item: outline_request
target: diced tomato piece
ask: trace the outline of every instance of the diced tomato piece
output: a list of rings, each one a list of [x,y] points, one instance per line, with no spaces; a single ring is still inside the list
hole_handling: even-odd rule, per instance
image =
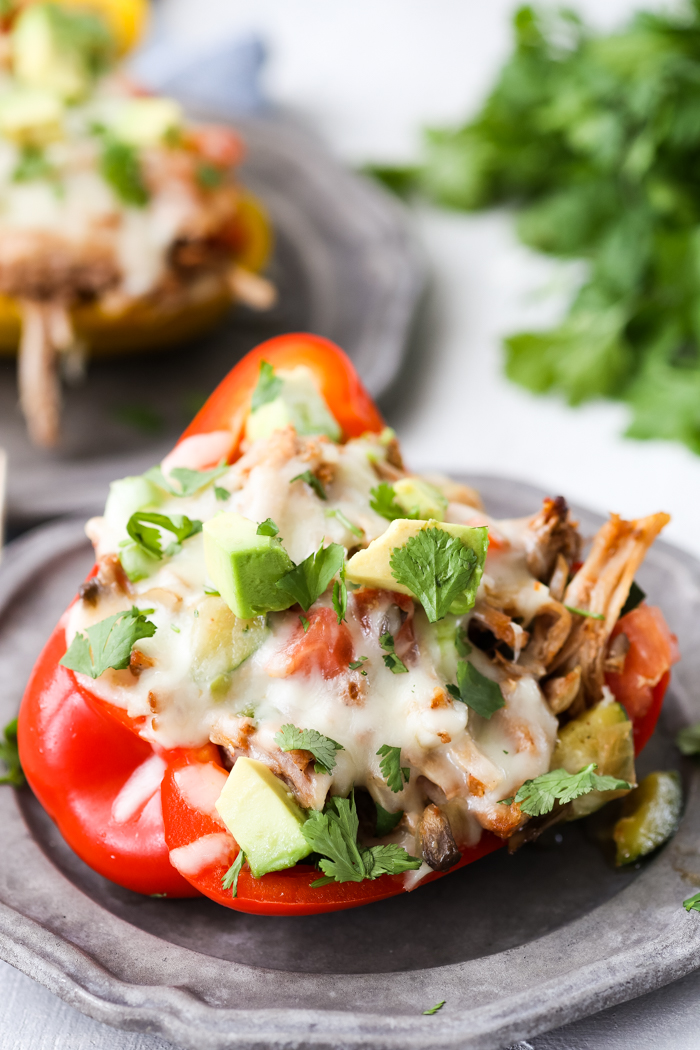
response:
[[[611,640],[623,632],[630,642],[622,673],[607,673],[606,681],[616,698],[625,708],[629,716],[635,723],[642,720],[653,705],[655,688],[670,668],[679,658],[677,639],[671,632],[658,608],[642,604],[620,619],[613,630]]]
[[[202,158],[219,167],[226,168],[240,163],[245,155],[245,146],[243,141],[237,133],[228,127],[215,125],[205,125],[191,130],[188,134],[189,141]]]
[[[318,670],[325,679],[333,678],[345,672],[353,658],[353,641],[345,622],[338,624],[334,610],[324,607],[307,613],[308,627],[305,631],[300,621],[286,647],[276,656],[268,667],[268,673],[274,677],[284,677],[298,673],[308,674]]]

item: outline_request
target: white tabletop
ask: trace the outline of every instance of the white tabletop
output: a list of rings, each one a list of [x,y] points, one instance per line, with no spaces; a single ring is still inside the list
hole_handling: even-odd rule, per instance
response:
[[[665,509],[674,515],[667,537],[700,555],[700,458],[679,446],[659,442],[637,443],[619,437],[627,416],[623,406],[599,402],[574,411],[551,399],[535,398],[506,382],[501,373],[500,336],[524,325],[548,324],[562,308],[563,295],[541,298],[547,286],[565,288],[567,277],[559,265],[536,257],[518,245],[506,215],[463,216],[424,207],[413,218],[432,267],[434,287],[425,322],[390,410],[411,465],[516,476],[595,508],[635,515]],[[456,121],[475,109],[509,48],[508,14],[515,5],[506,0],[267,0],[168,0],[164,22],[178,37],[216,38],[228,30],[260,30],[270,43],[270,58],[265,81],[271,99],[304,115],[341,158],[355,165],[370,160],[401,162],[415,159],[420,125]],[[700,972],[638,1000],[518,1046],[522,1050],[697,1050],[700,1015]],[[3,1009],[0,1013],[0,1046],[12,1050],[168,1050],[169,1044],[149,1034],[118,1032],[84,1017],[8,966],[0,963]],[[635,6],[627,0],[579,0],[576,7],[602,25],[612,25]]]

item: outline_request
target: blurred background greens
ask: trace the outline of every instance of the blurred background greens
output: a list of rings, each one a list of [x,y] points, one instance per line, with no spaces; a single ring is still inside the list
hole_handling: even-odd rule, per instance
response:
[[[420,163],[409,167],[375,167],[370,170],[403,196],[418,192],[444,207],[472,211],[505,204],[515,207],[518,235],[526,245],[555,257],[585,260],[585,273],[563,321],[549,330],[520,332],[505,339],[505,368],[510,379],[534,392],[557,391],[573,405],[600,396],[624,400],[630,407],[629,437],[678,440],[700,455],[700,2],[696,0],[670,12],[637,12],[622,30],[608,35],[591,30],[574,11],[519,7],[513,18],[514,47],[477,117],[460,127],[427,129]]]

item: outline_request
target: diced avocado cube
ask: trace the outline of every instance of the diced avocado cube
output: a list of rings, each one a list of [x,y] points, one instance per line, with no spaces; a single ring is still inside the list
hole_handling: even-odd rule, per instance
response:
[[[286,785],[262,762],[242,757],[237,759],[216,804],[218,813],[244,853],[254,876],[258,878],[270,872],[292,867],[312,851],[301,830],[306,818],[304,812],[297,804]]]
[[[635,783],[634,751],[632,725],[623,707],[617,703],[604,700],[568,723],[560,730],[556,747],[551,762],[551,769],[563,768],[570,773],[576,773],[591,763],[596,763],[598,775],[609,775],[631,783]],[[591,792],[576,799],[571,804],[571,819],[577,819],[593,812],[612,799],[625,793],[621,792]]]
[[[143,147],[160,144],[169,134],[177,131],[182,126],[183,118],[181,106],[174,100],[167,98],[135,98],[124,102],[111,126],[111,130],[119,141],[135,147]]]
[[[431,519],[443,522],[447,509],[448,501],[442,493],[434,486],[418,477],[406,477],[393,484],[395,502],[405,511],[407,517],[423,520]]]
[[[52,3],[39,3],[25,6],[14,22],[11,33],[14,75],[22,84],[51,91],[67,102],[77,101],[88,93],[96,74],[104,68],[113,50],[113,42],[106,24],[97,14],[86,11],[71,11]]]
[[[158,507],[163,501],[165,493],[146,477],[140,475],[123,478],[111,483],[108,497],[105,506],[104,517],[107,523],[113,528],[121,531],[126,529],[127,522],[134,513],[147,507]]]
[[[269,436],[275,431],[292,424],[299,435],[324,434],[335,442],[340,441],[342,434],[341,428],[331,413],[318,387],[312,372],[303,365],[287,371],[283,370],[275,371],[275,377],[281,381],[281,391],[274,399],[261,405],[249,414],[246,423],[246,439],[251,442]]]
[[[60,99],[47,91],[30,88],[16,88],[0,96],[0,133],[20,145],[27,146],[41,147],[61,137],[63,132],[63,120],[64,108]]]
[[[200,601],[197,607],[198,616],[194,620],[192,635],[192,676],[198,684],[209,687],[214,694],[223,696],[228,690],[229,674],[243,663],[263,642],[268,634],[265,615],[250,619],[241,619],[234,614],[222,598],[211,595]]]
[[[442,530],[457,538],[477,555],[477,564],[466,591],[451,605],[450,612],[460,616],[473,607],[483,571],[488,545],[488,529],[484,527],[473,527],[431,520],[423,521],[404,519],[395,519],[381,536],[371,542],[367,548],[359,551],[348,561],[346,568],[346,577],[350,582],[374,588],[386,589],[409,595],[413,593],[404,585],[399,583],[393,576],[390,561],[393,550],[402,546],[424,529],[437,529]]]
[[[277,538],[258,535],[256,523],[234,512],[225,512],[217,515],[203,525],[205,560],[209,576],[225,602],[234,614],[243,619],[250,619],[270,611],[277,611],[288,608],[295,599],[276,587],[277,581],[295,566]]]
[[[631,863],[662,845],[676,830],[680,821],[682,806],[682,794],[680,776],[676,771],[658,771],[650,774],[641,781],[637,788],[628,794],[623,803],[623,816],[615,824],[613,835],[616,846],[616,862],[618,866]]]

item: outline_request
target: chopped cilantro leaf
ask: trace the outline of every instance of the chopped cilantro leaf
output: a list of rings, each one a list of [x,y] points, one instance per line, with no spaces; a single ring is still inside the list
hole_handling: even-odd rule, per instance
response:
[[[209,596],[215,596],[220,597],[220,592],[213,588],[209,588],[205,586],[204,589],[204,593]]]
[[[445,1005],[446,1001],[444,1000],[437,1003],[437,1004],[430,1008],[423,1011],[423,1015],[433,1015],[436,1013]]]
[[[368,657],[364,656],[360,656],[357,661],[351,661],[348,666],[352,670],[359,670],[361,674],[365,676],[367,675],[367,671],[362,668],[363,663],[367,661]]]
[[[17,719],[15,718],[6,725],[3,732],[3,738],[0,742],[0,761],[5,765],[7,772],[0,779],[0,784],[10,784],[16,787],[21,787],[26,782],[19,756],[17,740]]]
[[[700,892],[699,892],[683,901],[683,906],[687,912],[692,911],[690,910],[700,911]]]
[[[308,470],[290,479],[290,484],[298,481],[302,481],[309,485],[320,499],[326,501],[327,497],[325,490],[320,480],[309,470]]]
[[[594,613],[574,606],[565,605],[565,608],[572,613],[587,618],[604,621],[606,615]]]
[[[300,615],[299,618],[305,634],[307,633],[310,623],[308,619]]]
[[[224,171],[220,168],[208,162],[203,161],[198,164],[195,174],[196,180],[200,187],[206,190],[215,189],[223,184],[225,177]]]
[[[274,739],[282,751],[299,750],[308,750],[315,758],[315,773],[331,773],[336,764],[335,752],[345,749],[339,743],[313,729],[301,729],[291,724],[284,724],[274,738]]]
[[[226,501],[230,497],[231,493],[226,489],[220,486],[215,486],[214,489],[215,498],[219,501]]]
[[[403,673],[408,673],[408,669],[401,659],[395,654],[395,642],[393,636],[388,632],[380,637],[380,645],[386,654],[383,658],[384,663],[394,674]]]
[[[176,551],[180,543],[201,531],[202,527],[202,522],[198,520],[191,520],[183,515],[176,515],[169,517],[158,513],[144,512],[140,511],[132,514],[127,524],[127,532],[133,541],[147,553],[156,558],[161,558]],[[158,528],[165,530],[175,537],[175,542],[163,551],[161,543],[161,535]],[[152,529],[149,525],[154,525],[159,527]]]
[[[358,538],[363,538],[363,530],[353,524],[339,508],[333,508],[326,511],[326,517],[334,517],[340,522],[342,526]]]
[[[383,517],[390,521],[412,517],[396,502],[394,488],[386,482],[382,482],[370,491],[370,508]]]
[[[57,172],[53,165],[47,160],[44,150],[34,145],[27,145],[22,148],[19,160],[12,173],[11,177],[12,181],[17,183],[33,181],[39,179],[53,179],[57,177]]]
[[[410,856],[404,848],[393,844],[366,848],[359,846],[357,839],[359,823],[353,794],[348,800],[334,795],[327,802],[323,812],[311,810],[308,818],[301,828],[304,837],[313,850],[322,856],[319,865],[325,877],[311,884],[315,888],[334,882],[357,882],[377,878],[383,874],[398,874],[404,871],[418,869],[422,863],[420,859]]]
[[[223,889],[232,889],[232,898],[236,898],[237,892],[238,880],[242,866],[245,860],[245,853],[240,849],[233,863],[222,878],[222,885]]]
[[[279,533],[279,529],[273,520],[269,517],[262,522],[257,526],[256,534],[264,536],[273,537],[277,536]]]
[[[146,613],[154,610],[140,611],[135,605],[130,610],[117,613],[87,628],[87,635],[78,632],[59,664],[95,679],[109,668],[124,669],[128,666],[132,648],[137,640],[154,636],[156,625],[146,618]]]
[[[410,768],[401,766],[401,748],[384,744],[380,747],[376,754],[383,757],[380,766],[381,773],[391,791],[396,793],[402,790],[405,783],[409,783],[410,773]]]
[[[456,537],[441,529],[425,527],[400,547],[393,549],[390,559],[392,576],[400,583],[407,587],[421,603],[430,622],[436,622],[446,615],[455,599],[463,595],[472,580],[478,564],[477,554],[467,547]]]
[[[207,471],[201,471],[183,467],[175,467],[170,472],[170,479],[174,478],[179,487],[174,487],[165,477],[160,467],[153,467],[143,475],[165,490],[171,495],[177,497],[188,497],[194,494],[228,471],[229,467],[224,462],[217,467]],[[230,494],[227,490],[222,490],[226,495],[222,498],[227,498]]]
[[[391,812],[384,809],[380,804],[375,802],[376,814],[375,837],[382,838],[391,833],[398,824],[404,815],[404,811]]]
[[[551,812],[556,801],[563,805],[585,794],[595,791],[628,790],[635,786],[611,776],[601,776],[595,773],[596,763],[591,763],[575,774],[569,774],[565,769],[557,769],[525,782],[519,789],[514,797],[502,800],[503,804],[519,803],[522,812],[531,816],[538,816]]]
[[[347,588],[344,580],[342,578],[334,582],[332,598],[332,603],[337,616],[337,621],[339,625],[346,618],[347,608]]]
[[[138,155],[134,148],[124,143],[105,139],[100,163],[101,174],[120,200],[125,204],[143,208],[150,200],[150,194],[144,180]]]
[[[467,657],[472,651],[472,647],[467,638],[467,627],[464,625],[458,625],[455,632],[455,647],[459,656],[463,658]]]
[[[260,367],[258,381],[252,396],[251,407],[251,411],[254,412],[264,405],[276,399],[282,391],[283,383],[275,374],[273,366],[264,360],[260,362]]]
[[[175,625],[171,623],[170,626],[172,631],[179,634],[180,633],[180,628]]]
[[[466,661],[460,661],[457,670],[458,683],[456,687],[452,685],[447,685],[447,690],[453,698],[466,704],[478,714],[488,720],[494,713],[505,705],[505,701],[498,683],[479,672],[474,665]]]
[[[691,726],[683,728],[677,733],[675,741],[678,748],[682,754],[688,756],[700,754],[700,722]]]
[[[626,600],[620,612],[620,618],[639,606],[646,598],[646,594],[638,584],[633,580]]]
[[[344,547],[334,543],[325,548],[321,545],[318,550],[277,581],[277,587],[292,596],[301,606],[306,612],[320,595],[324,593],[333,578],[343,567],[345,554]]]

